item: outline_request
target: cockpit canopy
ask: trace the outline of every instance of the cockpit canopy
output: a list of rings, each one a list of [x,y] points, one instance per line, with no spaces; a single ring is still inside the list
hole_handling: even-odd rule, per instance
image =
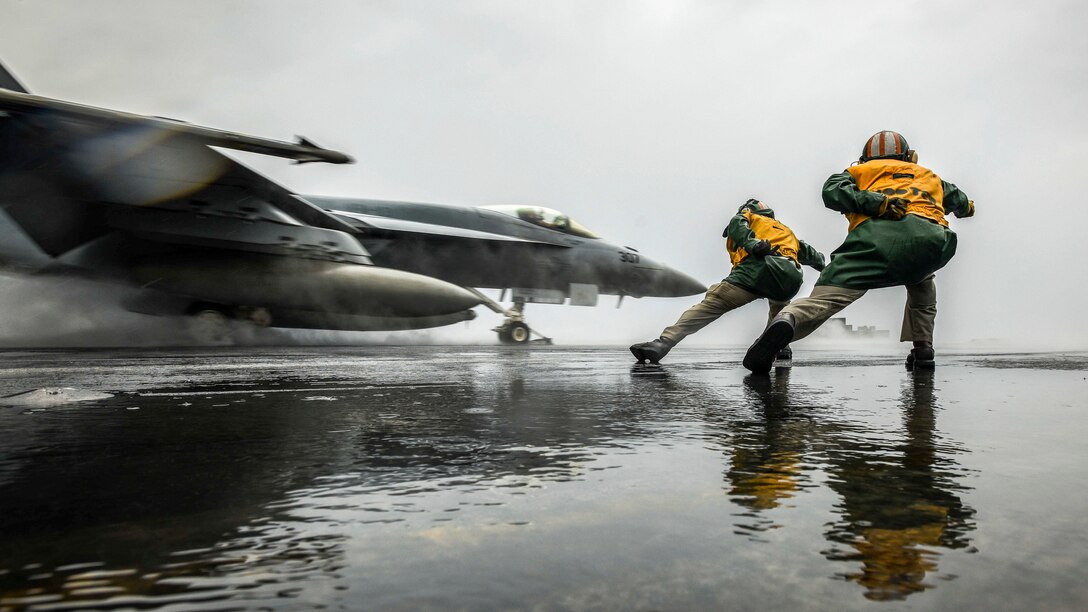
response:
[[[549,229],[576,236],[593,239],[597,239],[600,237],[565,214],[550,208],[534,206],[499,205],[480,207],[486,209],[508,215],[544,228]]]

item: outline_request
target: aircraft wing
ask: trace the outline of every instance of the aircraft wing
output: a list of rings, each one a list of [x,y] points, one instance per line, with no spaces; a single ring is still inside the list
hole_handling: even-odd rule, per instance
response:
[[[40,249],[36,269],[78,273],[119,280],[142,290],[126,308],[151,314],[213,313],[218,318],[248,319],[259,325],[365,330],[426,328],[470,319],[480,297],[462,288],[427,276],[375,266],[359,237],[359,228],[226,156],[212,147],[254,152],[308,162],[350,163],[350,157],[303,140],[291,143],[208,128],[163,118],[142,116],[31,95],[0,65],[0,208]]]
[[[345,154],[317,147],[304,139],[290,143],[186,124],[182,122],[91,107],[0,89],[0,205],[41,249],[54,258],[120,230],[152,242],[280,254],[371,265],[367,250],[351,235],[357,229],[319,207],[209,147],[215,146],[285,157],[299,161],[351,162]]]
[[[319,147],[301,136],[296,144],[195,125],[168,118],[146,116],[90,106],[0,88],[0,110],[7,113],[45,115],[55,119],[70,120],[99,125],[116,129],[137,128],[159,131],[170,134],[187,136],[203,144],[293,159],[298,162],[324,162],[340,164],[353,162],[351,157],[343,153]]]

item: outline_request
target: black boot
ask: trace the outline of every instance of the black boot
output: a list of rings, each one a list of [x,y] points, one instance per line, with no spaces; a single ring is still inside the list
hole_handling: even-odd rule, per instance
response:
[[[775,361],[792,361],[792,349],[788,345],[777,352],[775,357]]]
[[[639,363],[649,362],[655,364],[659,363],[660,360],[667,355],[675,343],[662,337],[649,342],[638,343],[630,347],[631,352]]]
[[[907,370],[924,369],[935,369],[935,353],[931,343],[925,342],[916,342],[914,347],[907,356],[905,365]]]
[[[762,334],[749,348],[743,360],[744,367],[757,374],[768,374],[779,351],[786,348],[795,335],[795,320],[792,314],[782,313],[775,317]]]

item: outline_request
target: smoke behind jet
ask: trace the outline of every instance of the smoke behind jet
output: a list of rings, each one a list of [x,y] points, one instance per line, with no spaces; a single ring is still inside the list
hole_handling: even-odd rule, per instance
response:
[[[595,231],[711,283],[729,272],[720,229],[748,196],[766,200],[800,237],[828,254],[844,240],[846,221],[822,206],[819,193],[824,178],[852,163],[868,135],[882,129],[900,130],[919,153],[921,163],[962,188],[978,205],[976,218],[951,221],[960,238],[958,255],[939,276],[938,343],[1083,347],[1088,340],[1085,326],[1056,324],[1056,315],[1086,298],[1079,248],[1088,213],[1078,201],[1080,149],[1088,139],[1088,40],[1081,33],[1088,7],[1079,2],[748,3],[690,2],[322,2],[21,2],[1,1],[0,57],[33,93],[282,139],[298,134],[356,157],[356,166],[295,165],[251,155],[235,156],[297,192],[475,205],[526,203],[561,209]],[[626,300],[618,311],[608,296],[598,308],[528,306],[529,323],[566,345],[650,339],[697,298]],[[844,312],[850,322],[898,332],[905,292],[895,288],[875,292]],[[728,316],[687,341],[702,344],[748,343],[767,315],[759,303]],[[474,323],[413,336],[430,340],[491,342],[498,318],[482,308]],[[817,275],[806,269],[806,295]],[[2,278],[2,292],[12,293],[11,280]]]

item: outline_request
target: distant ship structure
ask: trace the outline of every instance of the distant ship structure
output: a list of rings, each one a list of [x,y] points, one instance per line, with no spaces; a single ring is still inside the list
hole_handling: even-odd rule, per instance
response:
[[[844,338],[864,340],[881,339],[885,339],[889,338],[889,330],[878,329],[874,326],[863,325],[855,326],[847,323],[845,317],[836,317],[831,319],[812,335],[815,337],[824,338]]]

